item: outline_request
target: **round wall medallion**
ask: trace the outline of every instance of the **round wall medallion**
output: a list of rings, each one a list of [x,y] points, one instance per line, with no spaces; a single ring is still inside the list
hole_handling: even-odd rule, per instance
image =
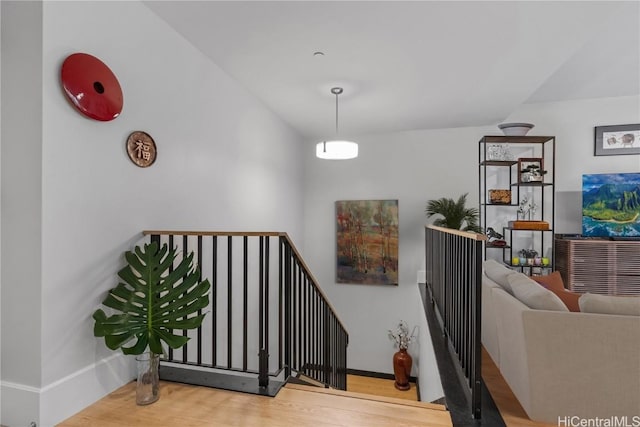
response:
[[[123,94],[118,80],[109,67],[97,58],[91,55],[83,53],[74,53],[66,58],[61,68],[61,82],[67,97],[78,110],[87,117],[101,121],[109,121],[115,119],[121,113],[123,105]]]
[[[127,145],[127,152],[133,163],[140,167],[147,167],[152,165],[156,161],[157,151],[156,144],[151,136],[145,132],[141,131],[135,131],[129,135],[126,145]]]

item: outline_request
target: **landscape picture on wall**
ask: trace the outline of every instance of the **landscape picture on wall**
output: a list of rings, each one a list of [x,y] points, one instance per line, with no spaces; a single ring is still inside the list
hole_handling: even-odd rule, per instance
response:
[[[618,174],[593,174],[583,175],[582,229],[585,236],[613,237],[627,237],[640,238],[640,173],[620,173]]]
[[[359,201],[336,201],[337,252],[336,283],[398,285],[398,200],[361,200]]]

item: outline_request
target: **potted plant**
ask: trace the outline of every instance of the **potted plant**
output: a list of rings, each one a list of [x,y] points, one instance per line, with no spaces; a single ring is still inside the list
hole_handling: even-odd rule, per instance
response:
[[[465,208],[467,192],[456,201],[450,198],[442,198],[435,200],[431,200],[427,203],[426,214],[428,218],[434,215],[438,215],[443,216],[434,221],[433,225],[454,229],[482,233],[482,229],[478,225],[478,219],[479,213],[477,208]]]
[[[117,312],[109,316],[100,308],[93,313],[95,337],[104,337],[106,346],[113,350],[121,349],[125,355],[138,355],[138,380],[136,402],[141,405],[155,402],[159,398],[158,379],[159,355],[164,353],[163,343],[174,349],[182,347],[190,338],[174,334],[173,330],[185,330],[199,327],[206,314],[201,312],[209,305],[209,293],[210,285],[208,280],[200,281],[200,273],[193,263],[193,252],[185,256],[178,265],[171,270],[177,255],[175,249],[169,249],[165,243],[160,249],[155,241],[125,253],[125,258],[128,264],[117,273],[121,281],[115,288],[111,289],[102,304]]]

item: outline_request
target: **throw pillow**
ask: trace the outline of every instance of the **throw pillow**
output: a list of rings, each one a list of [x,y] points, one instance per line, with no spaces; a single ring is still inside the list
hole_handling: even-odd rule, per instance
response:
[[[561,299],[552,292],[541,286],[536,282],[532,280],[527,276],[521,273],[516,273],[508,276],[508,280],[513,291],[513,295],[524,304],[533,309],[537,309],[569,312],[567,306],[563,303]]]
[[[580,312],[579,299],[582,294],[569,291],[565,289],[561,274],[557,271],[550,273],[552,274],[541,276],[533,276],[532,279],[552,292],[562,300],[562,301],[571,312]]]
[[[551,290],[555,295],[559,297],[561,301],[565,304],[569,311],[574,312],[579,312],[581,311],[579,303],[579,298],[584,294],[572,292],[567,290]]]
[[[640,316],[640,297],[628,296],[617,296],[603,295],[586,293],[579,298],[580,308],[582,312],[591,313],[607,314]]]
[[[555,271],[548,275],[538,276],[532,276],[531,278],[538,283],[542,285],[546,288],[552,291],[557,291],[565,289],[562,277],[559,271]]]
[[[485,261],[483,265],[485,274],[488,277],[500,286],[506,291],[511,294],[513,293],[511,286],[508,280],[508,276],[515,273],[514,271],[492,259],[490,259]]]

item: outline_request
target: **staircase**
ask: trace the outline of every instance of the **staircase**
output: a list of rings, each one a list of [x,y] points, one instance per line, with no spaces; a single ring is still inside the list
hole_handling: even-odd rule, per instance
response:
[[[160,375],[161,379],[265,395],[275,396],[288,379],[294,376],[303,377],[311,383],[342,390],[346,390],[346,362],[348,333],[325,295],[286,233],[272,232],[205,232],[183,231],[143,231],[151,240],[175,248],[184,256],[193,251],[200,271],[200,280],[208,279],[211,284],[211,303],[203,312],[208,312],[200,329],[182,332],[191,339],[179,350],[170,350],[161,363]]]
[[[349,337],[340,319],[285,233],[256,233],[145,231],[152,241],[178,248],[185,255],[193,251],[198,262],[202,280],[208,278],[212,286],[210,306],[202,311],[209,312],[199,330],[182,332],[191,339],[182,349],[170,351],[160,364],[161,398],[152,408],[135,405],[135,382],[127,384],[59,425],[65,427],[90,425],[127,426],[211,425],[310,426],[452,426],[451,416],[443,405],[345,391],[347,386],[346,351]]]

